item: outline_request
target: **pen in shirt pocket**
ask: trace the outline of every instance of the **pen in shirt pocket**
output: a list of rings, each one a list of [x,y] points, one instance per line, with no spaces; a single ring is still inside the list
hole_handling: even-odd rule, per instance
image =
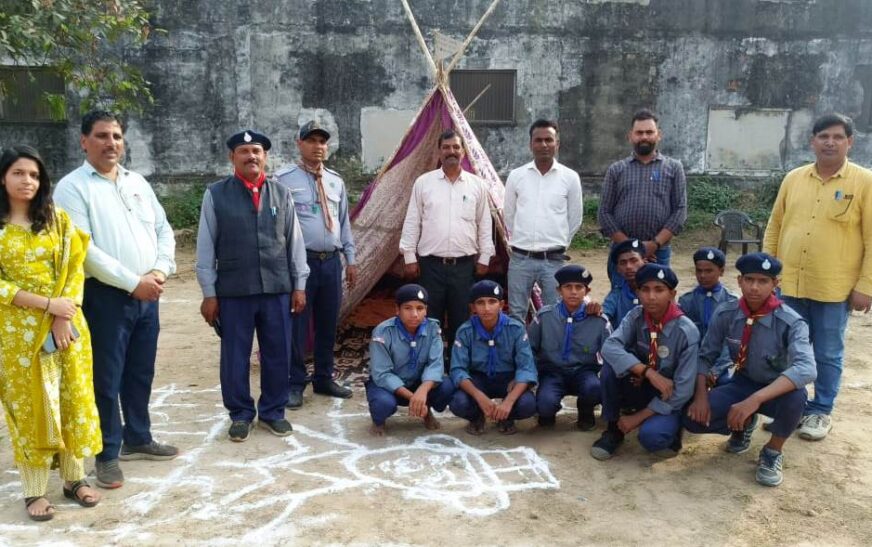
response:
[[[271,214],[274,219],[277,215],[277,208],[276,206],[272,206],[271,209]]]

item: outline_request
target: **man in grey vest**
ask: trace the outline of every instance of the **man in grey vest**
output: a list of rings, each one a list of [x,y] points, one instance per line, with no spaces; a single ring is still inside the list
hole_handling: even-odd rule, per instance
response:
[[[288,436],[292,431],[291,425],[283,416],[289,392],[288,380],[291,345],[290,335],[291,312],[301,312],[306,306],[305,284],[309,273],[303,240],[290,191],[265,174],[267,154],[272,144],[267,137],[251,130],[232,135],[227,142],[234,171],[233,175],[209,185],[203,197],[197,245],[197,278],[203,292],[202,315],[221,337],[220,375],[223,401],[232,421],[228,438],[239,443],[248,439],[255,416],[260,425],[277,436]],[[261,373],[261,394],[256,409],[249,389],[249,364],[255,330],[259,341]]]

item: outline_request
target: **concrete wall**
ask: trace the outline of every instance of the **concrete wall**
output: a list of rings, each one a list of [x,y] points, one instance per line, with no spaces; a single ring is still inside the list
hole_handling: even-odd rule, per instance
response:
[[[861,117],[872,61],[872,2],[865,0],[504,0],[472,45],[460,68],[517,69],[516,125],[475,128],[496,169],[503,173],[528,160],[527,127],[536,117],[558,117],[562,126],[561,160],[588,175],[599,175],[611,161],[629,153],[624,137],[632,110],[647,105],[660,112],[664,152],[680,158],[691,172],[731,172],[741,175],[789,168],[811,159],[807,144],[810,119],[830,109]],[[432,83],[399,0],[252,0],[245,2],[154,0],[154,24],[166,30],[136,57],[153,85],[158,105],[141,119],[130,120],[128,165],[156,177],[221,174],[228,170],[224,141],[230,133],[249,126],[264,131],[274,139],[273,165],[295,159],[294,133],[300,122],[315,116],[335,129],[335,154],[364,155],[371,166],[375,157],[389,155],[401,135],[404,116],[417,109]],[[414,0],[411,5],[429,41],[434,29],[457,39],[463,39],[491,0]],[[34,144],[51,143],[54,164],[68,168],[80,162],[74,119],[66,133]],[[860,131],[852,156],[862,164],[872,165],[872,138]],[[2,127],[0,144],[36,138],[36,131]],[[57,142],[66,143],[66,156],[60,157]],[[389,113],[384,124],[377,123],[380,111]],[[756,140],[745,138],[753,130]]]

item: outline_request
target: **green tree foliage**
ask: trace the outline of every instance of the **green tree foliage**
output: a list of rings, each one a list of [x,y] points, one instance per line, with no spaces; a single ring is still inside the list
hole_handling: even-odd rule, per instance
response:
[[[0,58],[5,57],[20,66],[53,66],[69,85],[82,94],[81,109],[108,108],[117,111],[141,111],[153,102],[148,83],[138,69],[129,62],[128,55],[145,44],[153,30],[142,2],[134,0],[0,0]],[[53,109],[64,106],[64,98],[46,97]]]

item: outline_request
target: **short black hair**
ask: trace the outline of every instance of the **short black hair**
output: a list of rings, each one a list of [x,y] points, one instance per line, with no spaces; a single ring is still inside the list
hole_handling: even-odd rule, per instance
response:
[[[659,120],[657,116],[654,112],[647,108],[643,108],[635,112],[632,117],[631,122],[631,128],[637,121],[652,120],[657,124]]]
[[[448,129],[441,133],[439,137],[438,144],[440,148],[443,141],[451,139],[457,137],[460,141],[461,145],[464,145],[464,140],[462,136],[454,129]]]
[[[553,120],[543,119],[536,119],[530,127],[529,131],[529,135],[531,139],[534,130],[538,128],[553,128],[555,132],[559,135],[559,127],[557,122]]]
[[[104,110],[92,110],[83,116],[81,126],[81,131],[82,135],[89,135],[91,132],[95,123],[99,121],[105,121],[109,122],[113,121],[117,122],[122,129],[122,133],[125,129],[125,125],[121,117],[117,114]]]
[[[814,123],[812,131],[812,135],[816,135],[824,130],[837,125],[841,125],[844,129],[845,133],[847,137],[852,137],[854,126],[853,121],[850,117],[837,113],[827,113],[817,118]]]

